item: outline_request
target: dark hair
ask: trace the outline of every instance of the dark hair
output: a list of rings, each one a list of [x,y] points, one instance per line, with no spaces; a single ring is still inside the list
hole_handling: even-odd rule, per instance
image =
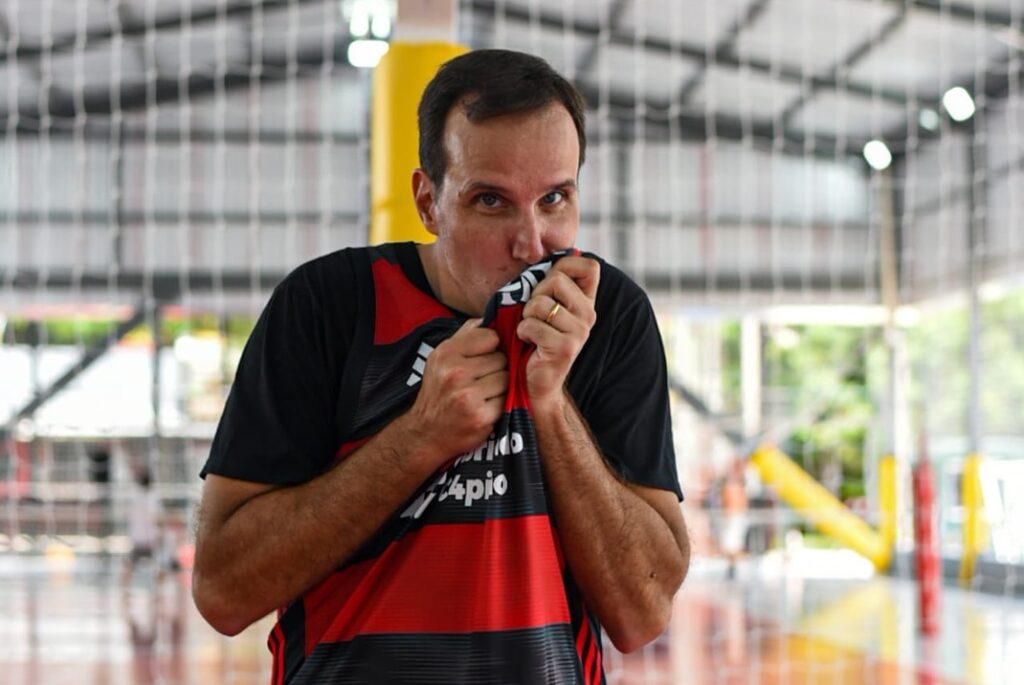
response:
[[[482,49],[466,53],[443,64],[425,89],[418,108],[420,166],[435,185],[441,187],[446,170],[447,160],[443,139],[447,116],[456,104],[461,102],[470,121],[480,121],[506,114],[531,112],[556,102],[564,106],[573,120],[579,141],[579,165],[584,164],[586,143],[584,116],[585,105],[582,96],[572,84],[559,74],[543,59],[524,53],[498,49]]]

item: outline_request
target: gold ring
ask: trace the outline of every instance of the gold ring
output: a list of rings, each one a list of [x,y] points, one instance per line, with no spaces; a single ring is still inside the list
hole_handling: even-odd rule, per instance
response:
[[[561,304],[556,301],[554,305],[546,316],[545,321],[546,323],[551,324],[553,319],[561,308]]]

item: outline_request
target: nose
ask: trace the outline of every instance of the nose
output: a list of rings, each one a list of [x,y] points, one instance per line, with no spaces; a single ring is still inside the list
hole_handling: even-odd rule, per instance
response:
[[[537,216],[531,214],[517,228],[512,247],[512,256],[516,259],[531,264],[540,260],[546,253],[543,241],[543,224]]]

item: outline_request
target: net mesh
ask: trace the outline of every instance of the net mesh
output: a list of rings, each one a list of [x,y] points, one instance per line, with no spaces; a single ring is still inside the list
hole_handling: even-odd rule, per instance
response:
[[[667,635],[635,655],[608,654],[609,681],[615,682],[870,682],[891,668],[921,669],[928,662],[905,628],[914,621],[912,588],[844,577],[872,572],[778,497],[745,461],[757,444],[771,440],[872,526],[880,526],[879,459],[894,452],[899,462],[896,575],[912,572],[911,465],[925,446],[935,467],[940,548],[951,569],[964,554],[962,475],[967,454],[981,453],[986,535],[977,570],[944,606],[944,641],[957,646],[968,625],[1008,620],[983,598],[1014,598],[1021,592],[1024,451],[1024,234],[1021,69],[1023,3],[1018,0],[720,0],[714,3],[667,0],[459,0],[459,40],[473,47],[507,47],[540,54],[578,86],[588,100],[588,156],[582,172],[580,245],[627,270],[652,295],[662,326],[672,379],[679,466],[695,548],[694,572]],[[347,63],[353,3],[316,0],[0,0],[0,423],[1,549],[26,557],[59,544],[80,553],[127,551],[130,481],[149,470],[164,506],[177,522],[173,547],[188,546],[184,529],[199,495],[197,479],[244,341],[273,285],[296,265],[337,248],[367,243],[370,73]],[[976,642],[936,657],[948,678],[1001,683],[1003,658]],[[884,141],[892,165],[875,171],[865,161],[865,143]],[[975,112],[961,123],[948,91],[958,85],[970,95]]]

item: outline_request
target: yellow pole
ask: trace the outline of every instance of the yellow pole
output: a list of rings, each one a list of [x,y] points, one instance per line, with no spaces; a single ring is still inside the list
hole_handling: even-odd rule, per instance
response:
[[[758,469],[763,480],[774,486],[781,499],[804,515],[822,532],[854,550],[872,562],[879,571],[887,568],[891,558],[891,550],[880,535],[861,519],[850,511],[837,498],[794,462],[776,448],[763,445],[752,454],[751,461]]]
[[[880,461],[879,470],[879,501],[880,511],[879,532],[890,554],[894,548],[896,538],[897,522],[897,473],[896,460],[893,455],[887,455]]]
[[[961,483],[963,509],[964,513],[963,528],[963,550],[960,569],[960,581],[962,586],[969,586],[975,575],[977,558],[985,543],[984,521],[982,516],[983,496],[980,477],[981,455],[973,452],[965,460]]]
[[[434,237],[423,228],[414,204],[411,188],[412,171],[418,166],[418,143],[417,108],[422,92],[441,64],[467,51],[464,46],[445,42],[405,43],[395,41],[375,69],[373,80],[370,153],[371,179],[371,210],[370,243],[375,244],[398,241],[430,242]]]

